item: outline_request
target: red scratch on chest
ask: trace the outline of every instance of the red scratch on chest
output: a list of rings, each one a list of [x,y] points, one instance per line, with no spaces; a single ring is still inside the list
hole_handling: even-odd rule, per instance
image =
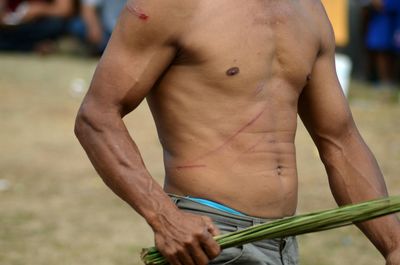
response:
[[[267,82],[261,82],[256,88],[254,94],[256,96],[258,96],[263,90],[265,86],[265,83]]]
[[[142,20],[148,20],[149,16],[144,13],[140,11],[136,8],[131,6],[132,5],[127,5],[127,9],[129,12],[137,17]]]

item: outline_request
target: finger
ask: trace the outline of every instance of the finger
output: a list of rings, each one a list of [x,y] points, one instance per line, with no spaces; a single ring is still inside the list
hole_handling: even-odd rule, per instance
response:
[[[209,224],[208,227],[208,231],[212,236],[216,236],[220,235],[220,230],[213,224]]]
[[[198,242],[197,244],[191,245],[189,249],[190,249],[190,253],[192,257],[196,264],[197,265],[207,265],[209,261],[210,260],[208,256],[204,251],[200,244]]]
[[[216,257],[220,254],[221,250],[220,246],[218,244],[213,238],[209,232],[208,235],[209,236],[205,236],[202,241],[202,247],[204,250],[204,251],[210,260],[214,259]]]
[[[208,232],[211,233],[212,236],[216,236],[220,234],[220,233],[219,229],[215,226],[211,218],[207,217],[203,217],[204,222],[205,221],[207,228]]]
[[[185,265],[196,265],[196,263],[193,259],[190,253],[190,252],[185,249],[186,250],[179,251],[177,255],[181,263]]]
[[[160,252],[166,259],[170,265],[183,265],[180,261],[179,259],[175,254],[170,248],[166,249],[158,247],[157,247]]]
[[[171,255],[169,256],[165,256],[170,265],[183,265],[186,263],[181,263],[179,258],[177,258],[179,257],[175,255]]]

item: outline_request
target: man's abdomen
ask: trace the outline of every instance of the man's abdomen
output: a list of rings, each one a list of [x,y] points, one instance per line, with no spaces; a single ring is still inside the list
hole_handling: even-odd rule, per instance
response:
[[[165,191],[180,195],[187,195],[212,200],[223,204],[249,215],[267,218],[278,218],[295,214],[297,202],[297,176],[295,156],[295,150],[292,133],[269,133],[265,132],[254,135],[241,137],[232,143],[212,153],[204,154],[196,160],[191,161],[166,154],[166,170]]]

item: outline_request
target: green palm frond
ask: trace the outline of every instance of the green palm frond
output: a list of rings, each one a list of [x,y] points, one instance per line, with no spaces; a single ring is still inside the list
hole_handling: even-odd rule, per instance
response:
[[[369,220],[386,215],[395,213],[400,211],[400,196],[391,197],[369,201],[357,204],[344,206],[339,208],[290,217],[258,225],[254,226],[235,232],[217,236],[215,239],[222,249],[232,247],[265,239],[293,236],[308,233],[316,232],[345,226],[360,222]],[[142,261],[147,265],[163,265],[168,263],[155,247],[142,250]]]

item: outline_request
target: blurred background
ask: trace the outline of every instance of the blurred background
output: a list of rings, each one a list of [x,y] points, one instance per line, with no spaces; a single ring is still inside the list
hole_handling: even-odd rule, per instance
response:
[[[93,263],[100,265],[140,265],[140,249],[153,244],[152,234],[144,220],[108,190],[94,170],[73,134],[75,114],[88,87],[98,60],[106,45],[119,13],[125,4],[125,0],[29,0],[0,0],[0,265],[39,265],[48,264],[69,265]],[[399,92],[400,54],[400,0],[322,0],[335,30],[337,45],[337,71],[360,131],[376,156],[384,174],[391,194],[400,194],[399,166],[400,156],[400,96]],[[374,248],[355,227],[349,227],[321,233],[299,236],[302,264],[309,265],[376,265],[385,263]],[[298,214],[335,207],[334,201],[330,193],[325,172],[316,151],[304,127],[300,123],[296,140],[298,157],[300,189]],[[152,119],[145,102],[124,120],[139,146],[147,166],[154,177],[161,182],[164,174],[161,150]]]

